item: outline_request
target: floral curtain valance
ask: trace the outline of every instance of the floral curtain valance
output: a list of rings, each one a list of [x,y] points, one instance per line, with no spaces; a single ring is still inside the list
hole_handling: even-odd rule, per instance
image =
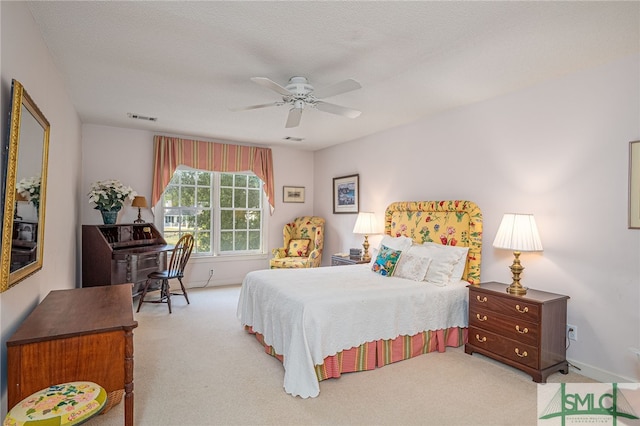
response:
[[[251,171],[262,180],[264,191],[273,212],[275,205],[273,174],[272,152],[270,148],[263,148],[183,139],[156,135],[154,139],[154,167],[152,193],[152,206],[159,201],[173,174],[179,165],[187,166],[196,169],[221,172],[236,172]]]

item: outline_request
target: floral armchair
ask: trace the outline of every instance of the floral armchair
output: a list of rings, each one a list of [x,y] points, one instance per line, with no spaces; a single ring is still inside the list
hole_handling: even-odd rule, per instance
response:
[[[305,216],[294,219],[292,222],[285,225],[283,231],[284,243],[283,247],[271,250],[274,256],[270,261],[270,268],[301,268],[320,267],[323,248],[324,226],[325,221],[323,218],[311,216]]]

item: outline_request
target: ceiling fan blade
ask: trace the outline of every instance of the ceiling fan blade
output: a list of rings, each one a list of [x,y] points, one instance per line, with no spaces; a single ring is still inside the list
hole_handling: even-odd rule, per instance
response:
[[[362,112],[357,110],[322,101],[317,101],[314,106],[319,110],[326,112],[343,116],[351,118],[355,118],[359,116]]]
[[[292,108],[289,113],[285,127],[288,128],[297,127],[301,121],[301,117],[303,110],[302,108]]]
[[[348,79],[314,91],[314,96],[319,99],[333,96],[351,91],[358,89],[362,87],[358,81],[352,79]]]
[[[273,103],[262,104],[249,106],[241,107],[229,108],[230,111],[234,111],[234,112],[238,111],[242,111],[255,109],[273,106],[279,106],[283,104],[283,102],[271,102]]]
[[[262,77],[252,77],[251,80],[260,85],[270,89],[284,96],[289,96],[293,94],[290,91],[278,84],[268,78]]]

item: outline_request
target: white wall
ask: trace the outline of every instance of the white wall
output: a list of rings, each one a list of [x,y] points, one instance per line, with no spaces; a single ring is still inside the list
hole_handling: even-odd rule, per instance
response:
[[[526,212],[535,214],[545,251],[541,254],[523,253],[523,284],[538,289],[569,295],[568,322],[578,327],[578,341],[571,343],[567,357],[591,376],[604,380],[639,381],[638,358],[627,349],[640,341],[640,231],[627,229],[628,153],[630,141],[640,139],[640,59],[636,56],[594,69],[568,76],[489,101],[458,109],[409,125],[316,152],[315,161],[315,213],[328,219],[324,264],[328,262],[329,254],[361,246],[362,238],[351,234],[356,215],[332,215],[332,177],[359,172],[361,211],[375,211],[381,220],[386,206],[393,201],[417,200],[464,199],[475,201],[484,212],[482,281],[510,282],[511,253],[494,249],[490,246],[504,212]]]
[[[255,257],[249,260],[245,257],[192,257],[185,273],[185,286],[191,287],[239,284],[248,271],[267,268],[271,250],[282,245],[282,231],[284,224],[299,216],[313,213],[313,153],[296,149],[276,147],[272,149],[274,167],[274,179],[276,204],[274,214],[265,218],[267,222],[267,254]],[[102,224],[100,213],[89,204],[87,194],[92,183],[98,180],[117,179],[130,186],[150,202],[151,196],[153,165],[153,138],[155,132],[86,124],[82,128],[83,149],[82,206],[82,224]],[[282,203],[282,189],[283,185],[305,186],[306,190],[306,203]],[[119,212],[118,223],[130,223],[137,218],[137,208],[126,206]],[[150,209],[143,209],[142,214],[143,219],[152,222],[154,218]],[[215,274],[209,282],[209,271],[213,267]],[[187,137],[192,139],[212,141],[206,138]]]
[[[51,290],[76,287],[76,250],[77,228],[80,218],[77,196],[79,189],[81,139],[80,122],[67,94],[58,71],[55,67],[25,2],[0,2],[0,27],[1,49],[0,88],[1,92],[0,114],[1,138],[8,138],[7,119],[10,107],[11,80],[15,78],[21,82],[50,123],[50,137],[47,199],[45,225],[43,269],[0,295],[1,362],[0,367],[0,378],[2,399],[1,418],[7,413],[6,352],[6,342],[22,321]]]

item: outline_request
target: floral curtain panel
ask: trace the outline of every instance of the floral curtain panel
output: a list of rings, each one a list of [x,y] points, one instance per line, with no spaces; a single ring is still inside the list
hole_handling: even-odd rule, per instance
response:
[[[251,171],[263,181],[263,189],[273,212],[275,205],[273,174],[272,152],[270,148],[263,148],[183,139],[156,135],[154,139],[154,167],[152,193],[152,206],[158,202],[178,166],[182,165],[202,170],[222,172],[236,172]]]

